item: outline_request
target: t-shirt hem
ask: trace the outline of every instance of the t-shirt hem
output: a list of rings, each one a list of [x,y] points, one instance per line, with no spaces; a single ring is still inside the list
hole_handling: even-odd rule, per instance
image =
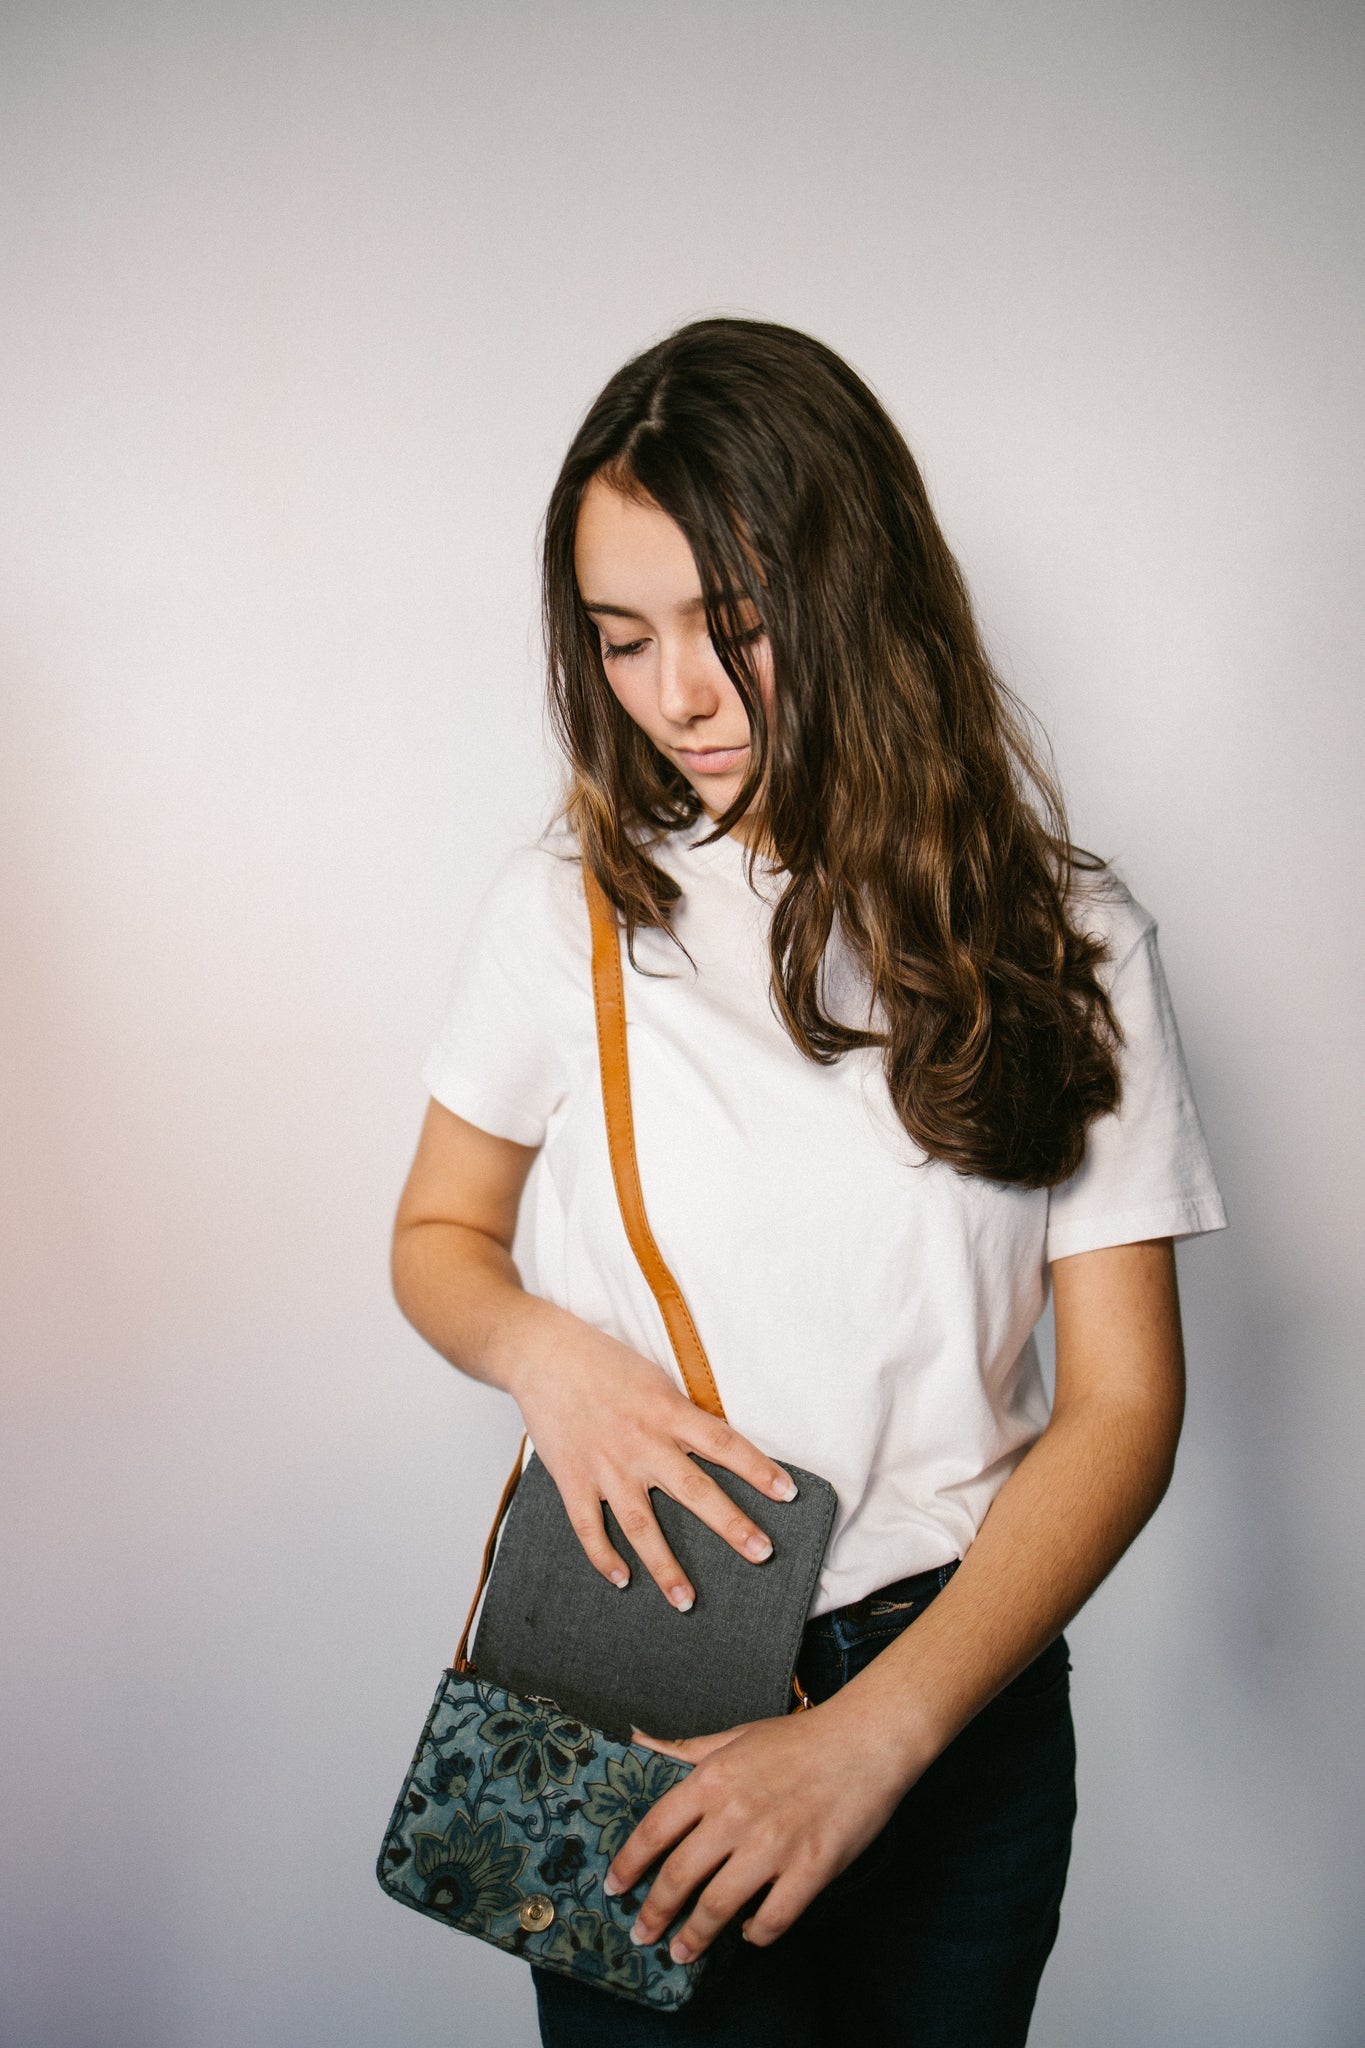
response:
[[[544,1125],[533,1116],[493,1093],[433,1062],[428,1062],[421,1071],[421,1078],[432,1096],[453,1113],[491,1135],[529,1146],[541,1146],[545,1135]]]
[[[1150,1206],[1103,1217],[1070,1220],[1047,1232],[1045,1255],[1048,1261],[1088,1251],[1166,1236],[1178,1240],[1226,1228],[1227,1218],[1221,1198],[1211,1196]]]

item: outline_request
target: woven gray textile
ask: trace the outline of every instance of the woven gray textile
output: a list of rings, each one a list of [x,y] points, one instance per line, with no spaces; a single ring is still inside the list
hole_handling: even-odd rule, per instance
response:
[[[472,1652],[479,1676],[512,1692],[548,1699],[612,1736],[628,1740],[632,1727],[665,1739],[678,1739],[789,1711],[793,1668],[838,1501],[824,1478],[787,1465],[800,1490],[792,1503],[774,1502],[725,1469],[699,1458],[697,1462],[774,1542],[773,1556],[761,1566],[748,1562],[685,1508],[655,1489],[650,1499],[665,1537],[695,1590],[695,1605],[684,1615],[670,1606],[604,1506],[608,1536],[632,1570],[628,1587],[616,1589],[591,1566],[569,1522],[554,1480],[534,1455],[520,1480],[503,1528]]]

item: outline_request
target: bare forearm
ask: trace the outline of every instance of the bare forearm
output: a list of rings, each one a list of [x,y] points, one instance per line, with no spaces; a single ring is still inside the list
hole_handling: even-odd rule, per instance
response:
[[[1051,1423],[1002,1488],[957,1573],[920,1619],[839,1696],[846,1709],[872,1718],[887,1739],[903,1750],[911,1779],[985,1704],[1054,1639],[1104,1579],[1158,1505],[1169,1479],[1180,1418],[1158,1403],[1138,1407],[1099,1395],[1076,1403]]]
[[[865,1735],[868,1725],[904,1759],[908,1781],[1057,1635],[1094,1591],[1154,1511],[1170,1479],[1184,1408],[1184,1358],[1172,1244],[1164,1238],[1075,1255],[1052,1266],[1057,1336],[1056,1397],[1051,1421],[1000,1490],[957,1573],[923,1615],[838,1697]]]
[[[484,1231],[460,1223],[433,1221],[411,1225],[395,1237],[392,1259],[393,1292],[404,1315],[436,1350],[467,1375],[515,1394],[528,1360],[545,1357],[568,1313],[526,1290],[510,1252]]]

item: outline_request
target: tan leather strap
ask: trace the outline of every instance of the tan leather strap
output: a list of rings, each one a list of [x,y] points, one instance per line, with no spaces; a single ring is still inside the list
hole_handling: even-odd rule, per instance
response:
[[[473,1624],[492,1566],[498,1535],[521,1477],[527,1437],[522,1435],[515,1463],[504,1487],[485,1546],[476,1588],[452,1662],[452,1669],[460,1674],[475,1669],[468,1657],[468,1644]]]
[[[627,1239],[658,1304],[689,1398],[708,1412],[724,1420],[724,1410],[709,1363],[682,1293],[658,1250],[646,1216],[635,1147],[626,1040],[624,986],[616,915],[585,859],[581,866],[592,929],[592,980],[603,1100],[613,1178]],[[477,1586],[451,1666],[458,1673],[475,1669],[467,1656],[469,1637],[493,1563],[497,1539],[521,1475],[527,1438],[523,1436],[516,1462],[504,1488],[484,1550]]]
[[[681,1290],[659,1252],[646,1216],[635,1145],[627,1052],[624,986],[616,915],[585,858],[582,870],[592,929],[592,974],[601,1082],[611,1164],[620,1211],[631,1248],[660,1309],[677,1363],[690,1399],[708,1413],[724,1420],[724,1408],[705,1352]]]

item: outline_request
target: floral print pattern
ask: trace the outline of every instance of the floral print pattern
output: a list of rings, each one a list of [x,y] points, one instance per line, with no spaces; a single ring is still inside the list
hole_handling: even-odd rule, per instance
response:
[[[655,1752],[641,1752],[633,1749],[607,1759],[605,1782],[588,1783],[582,1818],[599,1829],[599,1847],[606,1861],[611,1862],[649,1810],[677,1780],[677,1766]]]
[[[533,1962],[659,2010],[683,2005],[717,1955],[714,1949],[690,1966],[673,1964],[665,1940],[648,1949],[635,1948],[628,1936],[644,1892],[608,1898],[601,1888],[606,1869],[645,1812],[691,1768],[599,1733],[550,1702],[510,1694],[471,1675],[445,1672],[379,1853],[378,1876],[385,1890],[403,1904]],[[527,1929],[518,1916],[529,1899],[550,1900],[553,1918]],[[544,1907],[528,1916],[539,1923]]]
[[[578,1766],[592,1754],[592,1732],[584,1723],[561,1713],[549,1703],[507,1698],[509,1703],[488,1717],[477,1732],[480,1739],[495,1746],[491,1769],[495,1778],[516,1773],[523,1800],[534,1800],[551,1779],[565,1786],[573,1781]]]
[[[439,1758],[432,1767],[428,1783],[428,1789],[431,1802],[439,1807],[449,1805],[453,1799],[460,1799],[467,1789],[469,1778],[475,1767],[473,1758],[456,1749],[450,1756]]]
[[[507,1845],[505,1817],[499,1816],[476,1828],[465,1813],[457,1812],[444,1835],[418,1834],[415,1839],[414,1874],[424,1884],[423,1903],[430,1910],[460,1924],[472,1932],[487,1933],[495,1916],[518,1908],[522,1897],[514,1883],[528,1859],[528,1848]]]
[[[564,1837],[550,1837],[547,1853],[538,1866],[538,1872],[543,1881],[551,1885],[567,1882],[579,1871],[583,1869],[586,1861],[586,1846],[582,1838],[576,1835]]]
[[[638,1990],[644,1981],[645,1955],[631,1944],[626,1929],[603,1918],[601,1913],[581,1908],[556,1922],[542,1960],[557,1961],[570,1966],[579,1977],[614,1988]]]

